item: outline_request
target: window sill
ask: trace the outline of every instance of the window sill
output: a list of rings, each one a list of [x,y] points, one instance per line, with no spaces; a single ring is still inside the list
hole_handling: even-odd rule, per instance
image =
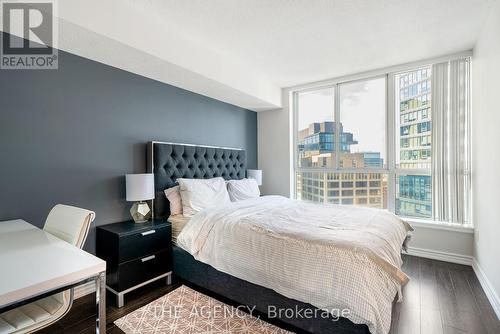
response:
[[[440,230],[451,231],[463,233],[470,233],[470,234],[474,233],[474,227],[471,225],[463,225],[444,222],[429,221],[412,218],[400,218],[407,222],[413,227],[417,227]]]

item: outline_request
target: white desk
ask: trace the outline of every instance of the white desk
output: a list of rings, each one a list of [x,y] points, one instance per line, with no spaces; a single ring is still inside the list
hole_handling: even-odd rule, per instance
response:
[[[106,262],[22,220],[0,221],[0,313],[4,312],[64,290],[91,281],[95,281],[96,285],[97,316],[96,321],[96,333],[104,334],[106,329],[105,308],[105,278]]]

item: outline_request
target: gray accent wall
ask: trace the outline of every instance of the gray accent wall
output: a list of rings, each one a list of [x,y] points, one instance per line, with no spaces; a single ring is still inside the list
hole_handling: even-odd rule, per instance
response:
[[[248,168],[257,168],[257,115],[253,112],[77,56],[59,51],[59,70],[0,70],[0,221],[21,218],[42,228],[48,212],[57,203],[79,206],[96,212],[95,226],[129,219],[129,204],[125,200],[125,187],[124,174],[129,173],[141,173],[146,171],[146,142],[155,140],[242,148],[246,150]],[[93,253],[95,246],[94,227],[84,247]]]

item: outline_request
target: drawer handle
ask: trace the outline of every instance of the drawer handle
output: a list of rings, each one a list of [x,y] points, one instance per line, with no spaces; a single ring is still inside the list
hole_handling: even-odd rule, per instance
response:
[[[152,234],[153,234],[157,231],[155,230],[149,230],[151,231],[142,232],[141,234],[142,236],[146,236]]]
[[[142,262],[146,262],[150,260],[155,259],[155,255],[152,255],[141,259]]]

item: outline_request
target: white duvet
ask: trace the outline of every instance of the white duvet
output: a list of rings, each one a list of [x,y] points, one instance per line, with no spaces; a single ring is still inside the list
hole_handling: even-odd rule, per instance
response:
[[[347,311],[341,314],[355,323],[367,324],[371,333],[388,333],[390,328],[392,304],[395,297],[408,279],[401,269],[401,248],[411,227],[394,215],[382,210],[336,205],[324,205],[292,200],[278,196],[266,196],[232,203],[224,206],[204,210],[191,218],[178,237],[177,244],[190,253],[198,260],[210,265],[218,270],[255,284],[267,287],[287,297],[311,304],[319,308],[337,312]]]

